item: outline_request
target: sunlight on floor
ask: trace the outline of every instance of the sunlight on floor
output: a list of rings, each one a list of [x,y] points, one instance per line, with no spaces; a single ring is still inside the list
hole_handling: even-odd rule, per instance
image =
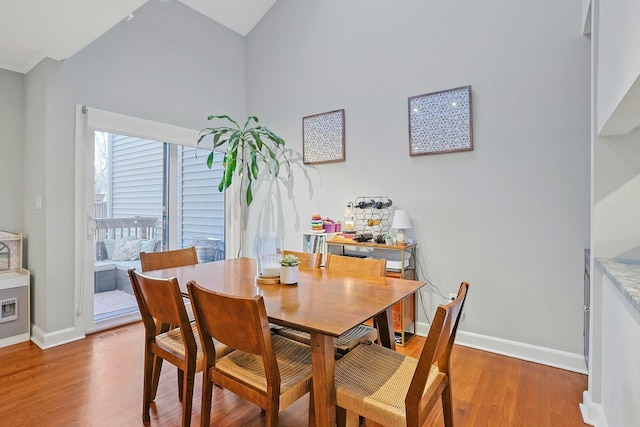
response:
[[[96,321],[102,320],[107,318],[137,311],[138,309],[135,296],[120,290],[112,290],[95,294],[94,299],[94,317]]]

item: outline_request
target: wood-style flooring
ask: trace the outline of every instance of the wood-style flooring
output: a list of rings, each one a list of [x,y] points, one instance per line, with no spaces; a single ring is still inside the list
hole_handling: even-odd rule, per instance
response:
[[[43,351],[31,343],[23,343],[0,349],[0,426],[78,426],[115,427],[141,426],[142,400],[143,328],[140,322],[90,336],[86,339]],[[587,386],[587,376],[460,346],[456,346],[452,355],[455,420],[457,426],[584,426],[578,405]],[[259,408],[222,389],[214,387],[211,425],[228,426],[263,426],[263,417]],[[156,399],[152,409],[150,426],[179,426],[181,421],[181,405],[177,397],[177,377],[175,367],[165,363]],[[306,426],[308,400],[306,396],[280,414],[280,425],[286,427]],[[199,425],[201,377],[198,373],[195,388],[192,425]],[[416,336],[406,348],[397,348],[403,353],[417,355],[425,339]],[[425,426],[443,426],[440,410],[434,410]]]

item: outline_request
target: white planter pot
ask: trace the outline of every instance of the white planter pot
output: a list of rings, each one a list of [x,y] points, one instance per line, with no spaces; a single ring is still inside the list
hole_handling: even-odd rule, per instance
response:
[[[280,269],[280,283],[289,285],[298,284],[298,266],[293,267],[289,267],[281,266]]]

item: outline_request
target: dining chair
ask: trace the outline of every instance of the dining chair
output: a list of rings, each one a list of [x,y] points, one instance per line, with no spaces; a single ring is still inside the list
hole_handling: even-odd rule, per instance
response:
[[[144,378],[143,397],[143,421],[150,421],[149,411],[151,403],[156,397],[163,359],[174,365],[178,368],[178,396],[183,404],[182,426],[190,426],[194,379],[195,373],[202,370],[203,354],[197,339],[198,332],[195,324],[189,322],[178,283],[176,278],[164,279],[153,278],[137,272],[133,267],[128,270],[130,280],[140,311],[145,330]],[[218,342],[216,346],[219,356],[229,353],[232,349]],[[177,325],[172,329],[169,325]]]
[[[284,250],[283,255],[285,256],[290,254],[296,256],[300,262],[299,267],[302,268],[312,269],[316,269],[320,268],[321,262],[321,253],[301,252],[292,251],[288,250]]]
[[[327,254],[325,269],[332,271],[336,271],[373,276],[384,276],[386,272],[386,259],[367,259]],[[338,355],[342,355],[352,350],[361,343],[370,343],[378,340],[378,329],[367,325],[361,324],[341,335],[335,339],[334,347]],[[310,345],[311,341],[309,333],[286,327],[274,330],[279,335]]]
[[[177,267],[198,264],[198,258],[195,246],[174,250],[158,252],[140,252],[141,267],[143,272],[160,269]]]
[[[161,269],[178,267],[198,264],[199,262],[195,246],[174,250],[158,252],[140,252],[141,270],[144,272]],[[190,301],[183,299],[188,317],[191,322],[195,320]]]
[[[267,427],[278,426],[278,413],[312,390],[312,372],[310,348],[306,345],[271,334],[263,296],[245,297],[230,296],[207,290],[192,281],[186,285],[194,308],[198,330],[204,354],[204,360],[201,414],[201,426],[210,426],[212,387],[214,383],[229,390],[262,408],[265,412],[265,423]],[[213,340],[217,340],[236,350],[220,358]],[[315,416],[312,398],[310,398],[309,418],[310,424]]]
[[[422,350],[419,359],[406,356],[381,346],[371,345],[361,345],[336,362],[335,380],[338,426],[358,426],[359,418],[363,417],[376,423],[386,426],[405,426],[415,427],[422,426],[432,409],[441,397],[445,426],[453,427],[453,406],[452,402],[450,357],[459,321],[467,294],[469,283],[463,282],[460,286],[456,299],[450,303],[438,307]]]
[[[352,257],[339,255],[328,253],[325,263],[325,269],[332,271],[336,271],[374,276],[384,276],[386,273],[386,259],[362,258]]]

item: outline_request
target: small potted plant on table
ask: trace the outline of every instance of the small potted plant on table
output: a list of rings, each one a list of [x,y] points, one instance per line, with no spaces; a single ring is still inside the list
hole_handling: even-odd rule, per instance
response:
[[[296,256],[291,254],[286,254],[279,263],[281,264],[280,271],[280,281],[282,284],[291,285],[298,283],[298,272],[299,260]]]

